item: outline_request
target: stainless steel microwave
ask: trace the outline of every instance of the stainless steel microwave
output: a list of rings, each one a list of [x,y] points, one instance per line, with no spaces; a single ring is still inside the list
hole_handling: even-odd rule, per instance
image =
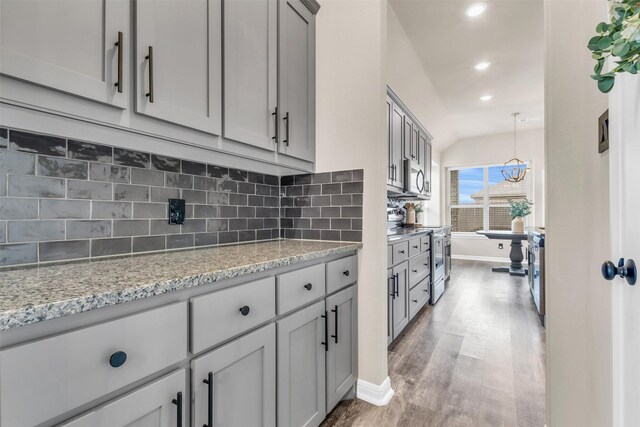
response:
[[[405,184],[404,193],[406,195],[419,196],[424,194],[425,186],[425,174],[420,164],[409,159],[404,160]]]

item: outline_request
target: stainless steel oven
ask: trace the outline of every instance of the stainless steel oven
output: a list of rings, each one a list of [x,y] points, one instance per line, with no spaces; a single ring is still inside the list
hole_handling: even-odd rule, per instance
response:
[[[435,304],[444,292],[445,288],[445,237],[445,232],[443,228],[433,229],[431,237],[432,263],[432,274],[431,297],[431,304]]]
[[[537,232],[529,231],[528,246],[528,279],[531,293],[542,323],[544,326],[545,310],[545,267],[544,256],[545,238],[544,234]]]
[[[445,281],[449,280],[450,276],[451,268],[451,257],[452,259],[451,250],[452,241],[451,234],[451,226],[444,226],[445,236],[445,271],[444,275]]]

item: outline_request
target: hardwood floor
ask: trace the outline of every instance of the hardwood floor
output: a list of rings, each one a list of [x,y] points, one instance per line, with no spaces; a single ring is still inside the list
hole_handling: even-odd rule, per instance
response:
[[[387,407],[377,407],[359,400],[342,401],[328,416],[322,426],[545,426],[545,330],[540,324],[525,278],[511,277],[502,273],[491,273],[491,263],[454,260],[448,288],[436,306],[425,307],[404,332],[389,348],[389,374],[395,395]]]

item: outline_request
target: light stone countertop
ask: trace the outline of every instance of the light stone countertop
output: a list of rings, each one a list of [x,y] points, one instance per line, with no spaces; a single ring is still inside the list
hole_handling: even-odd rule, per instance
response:
[[[96,260],[0,270],[0,331],[157,295],[184,289],[332,255],[352,252],[361,247],[361,243],[349,243],[295,240],[277,240],[265,242],[243,244]]]

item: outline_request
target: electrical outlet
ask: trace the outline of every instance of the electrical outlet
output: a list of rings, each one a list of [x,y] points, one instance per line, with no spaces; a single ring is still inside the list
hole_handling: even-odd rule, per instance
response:
[[[504,249],[504,247],[503,243],[499,243],[498,246],[499,249]]]
[[[185,218],[185,199],[169,199],[169,214],[168,212],[169,220],[169,224],[184,224]]]

